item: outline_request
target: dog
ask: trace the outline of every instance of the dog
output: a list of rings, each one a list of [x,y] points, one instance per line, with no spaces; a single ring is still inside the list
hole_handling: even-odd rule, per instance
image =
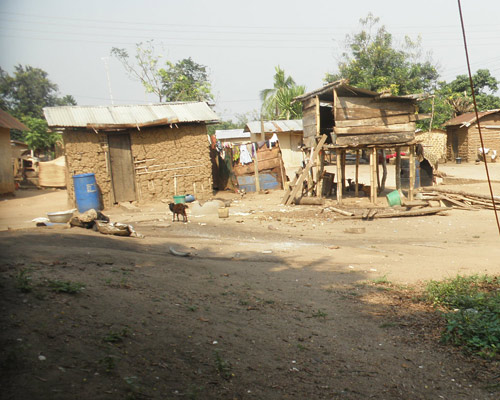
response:
[[[172,213],[173,213],[172,218],[172,222],[176,221],[175,220],[175,216],[177,216],[177,221],[179,221],[179,215],[182,215],[183,219],[183,222],[188,222],[186,211],[188,207],[186,204],[182,203],[177,204],[171,203],[169,203],[169,208]]]

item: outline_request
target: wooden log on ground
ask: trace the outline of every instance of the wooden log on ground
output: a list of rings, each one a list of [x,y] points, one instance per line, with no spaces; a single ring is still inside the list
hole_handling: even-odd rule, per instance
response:
[[[484,195],[480,194],[461,191],[458,190],[448,189],[432,186],[428,186],[430,187],[422,187],[421,190],[426,191],[426,190],[444,193],[461,195],[467,197],[471,197],[481,199],[490,200],[491,202],[491,196],[489,195]],[[500,203],[500,196],[494,196],[493,198],[495,202],[496,203]]]
[[[338,208],[333,207],[329,206],[328,209],[345,216],[354,216],[354,213],[343,210]]]
[[[379,214],[381,213],[375,215],[374,218],[386,218],[405,217],[422,216],[435,214],[444,212],[450,210],[446,207],[431,207],[415,210],[403,211],[399,211],[395,213]]]
[[[295,204],[300,205],[324,205],[325,201],[325,199],[324,198],[316,197],[300,197],[302,198],[295,199]]]
[[[408,207],[413,207],[428,206],[428,201],[422,200],[415,200],[411,201],[407,200],[403,200],[402,203],[403,206]]]

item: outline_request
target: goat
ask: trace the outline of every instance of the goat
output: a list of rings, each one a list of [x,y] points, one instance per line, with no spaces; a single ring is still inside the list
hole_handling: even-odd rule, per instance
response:
[[[186,214],[186,210],[188,207],[186,204],[182,203],[177,204],[171,203],[169,203],[169,208],[172,213],[173,213],[172,218],[172,222],[176,221],[175,220],[175,216],[177,216],[177,221],[179,221],[179,215],[183,215],[183,222],[188,222],[187,216]]]

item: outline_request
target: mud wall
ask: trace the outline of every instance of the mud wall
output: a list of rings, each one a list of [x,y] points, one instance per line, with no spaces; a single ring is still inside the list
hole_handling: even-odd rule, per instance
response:
[[[94,173],[101,197],[102,205],[106,207],[111,205],[111,177],[107,160],[107,136],[103,133],[95,133],[94,131],[80,130],[64,130],[63,137],[66,161],[66,180],[67,184],[68,200],[70,204],[76,205],[75,201],[73,175],[88,173]]]
[[[481,131],[483,139],[484,147],[491,150],[486,156],[488,161],[491,161],[492,150],[497,150],[497,159],[500,154],[500,114],[492,114],[484,117],[480,119]],[[478,150],[482,147],[479,135],[477,124],[474,124],[469,127],[468,140],[469,144],[468,149],[468,161],[475,161],[478,156]]]
[[[10,142],[10,130],[7,128],[0,128],[0,194],[8,193],[12,193],[15,189],[13,169],[12,152]]]
[[[465,127],[460,128],[456,126],[447,127],[447,159],[454,162],[456,157],[460,157],[464,161],[468,161],[468,143],[467,128]],[[454,148],[454,140],[457,148]]]
[[[447,152],[447,135],[445,131],[433,131],[429,132],[425,132],[416,134],[417,139],[422,140],[422,144],[424,148],[424,156],[434,167],[440,162],[445,162],[447,158],[446,156]]]
[[[193,194],[199,199],[205,198],[212,193],[212,168],[205,124],[193,124],[168,127],[133,129],[129,130],[137,201],[144,202],[171,199],[177,194]],[[75,204],[74,188],[72,176],[76,174],[94,173],[104,207],[112,206],[114,202],[112,179],[112,167],[110,163],[107,134],[103,132],[96,133],[88,130],[66,130],[63,134],[67,169],[68,195],[71,203]]]
[[[137,194],[140,201],[148,201],[162,199],[172,199],[174,195],[194,194],[197,199],[203,199],[212,194],[212,167],[209,143],[205,124],[194,124],[192,125],[179,125],[179,127],[168,127],[144,129],[131,135],[132,154],[134,161]]]

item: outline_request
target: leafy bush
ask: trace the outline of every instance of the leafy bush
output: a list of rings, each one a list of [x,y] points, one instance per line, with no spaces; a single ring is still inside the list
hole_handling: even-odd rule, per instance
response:
[[[479,276],[475,275],[468,277],[459,277],[441,282],[433,281],[429,282],[426,289],[426,298],[434,304],[444,308],[443,315],[447,322],[446,328],[442,335],[442,341],[463,347],[485,358],[492,358],[499,354],[500,346],[500,277]]]

